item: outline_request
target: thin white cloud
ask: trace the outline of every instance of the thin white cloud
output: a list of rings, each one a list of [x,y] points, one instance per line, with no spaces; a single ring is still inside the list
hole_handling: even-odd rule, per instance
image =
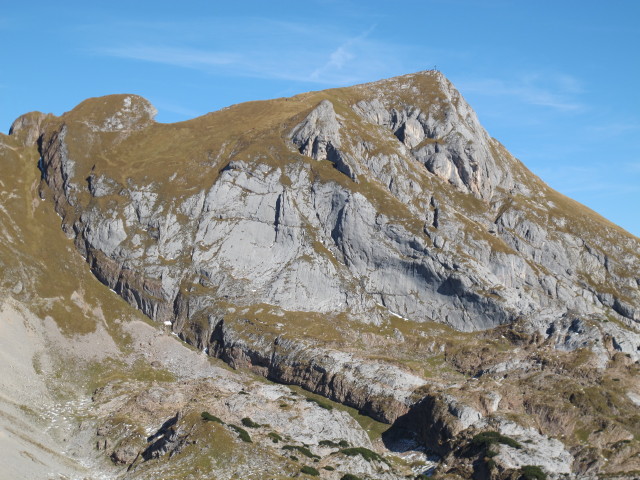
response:
[[[640,131],[640,123],[631,121],[629,122],[618,122],[595,126],[588,127],[589,131],[602,137],[608,138],[631,134]]]
[[[206,73],[229,74],[247,77],[284,80],[325,85],[342,85],[376,78],[375,68],[381,70],[378,76],[384,76],[387,63],[373,58],[375,49],[365,46],[357,56],[341,46],[329,54],[329,61],[319,68],[316,67],[315,59],[323,56],[320,52],[310,55],[306,61],[300,61],[304,54],[297,51],[279,53],[272,51],[261,51],[257,49],[247,53],[237,52],[220,52],[181,47],[146,45],[138,45],[133,47],[111,47],[94,49],[92,53],[118,58],[148,62],[198,70]],[[351,68],[345,68],[348,62]]]
[[[229,65],[237,63],[241,60],[239,55],[230,53],[222,52],[205,51],[199,49],[181,48],[166,46],[137,45],[132,47],[113,47],[97,49],[96,52],[109,56],[121,58],[146,61],[190,68],[205,68],[215,66]]]
[[[330,86],[336,86],[369,81],[406,72],[413,52],[410,47],[394,45],[369,38],[376,25],[355,36],[330,26],[287,22],[255,18],[227,18],[187,23],[161,24],[161,28],[155,23],[136,23],[134,29],[129,22],[114,24],[109,35],[96,35],[96,42],[103,42],[105,38],[112,39],[113,44],[91,48],[90,53],[112,57],[194,69],[207,73],[302,82]],[[421,51],[419,59],[431,54]],[[92,29],[106,29],[105,25]],[[173,42],[167,42],[165,38],[173,38]],[[117,36],[112,30],[123,33]]]
[[[342,70],[348,62],[350,62],[356,59],[356,54],[352,52],[352,47],[359,43],[362,43],[371,32],[375,29],[375,25],[373,25],[363,33],[344,42],[330,54],[329,59],[325,64],[313,71],[309,77],[312,80],[316,80],[325,76],[326,76],[327,72],[333,72]]]
[[[152,101],[153,105],[159,110],[159,113],[161,116],[163,112],[173,113],[186,118],[186,119],[195,118],[204,114],[200,111],[199,111],[181,106],[176,104],[162,101]]]
[[[566,74],[554,75],[528,74],[510,81],[499,79],[489,78],[459,82],[460,91],[471,92],[483,95],[510,97],[515,98],[523,103],[551,108],[560,111],[568,112],[581,110],[585,107],[573,97],[580,93],[582,89],[578,80]]]

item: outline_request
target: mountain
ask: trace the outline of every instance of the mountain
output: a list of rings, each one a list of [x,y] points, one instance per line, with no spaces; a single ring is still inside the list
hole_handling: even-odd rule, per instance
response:
[[[116,478],[210,478],[288,478],[303,467],[291,457],[317,466],[322,478],[338,479],[348,472],[366,478],[406,478],[429,471],[442,478],[589,478],[604,475],[631,478],[640,470],[640,275],[640,240],[585,207],[549,188],[482,128],[473,110],[440,71],[426,71],[363,85],[237,105],[178,124],[157,124],[152,104],[133,94],[88,99],[60,117],[33,112],[16,119],[8,136],[1,137],[4,204],[2,266],[5,303],[24,310],[40,335],[40,356],[51,355],[51,328],[61,330],[53,344],[75,359],[47,372],[28,372],[49,390],[51,375],[72,376],[76,400],[92,385],[92,402],[82,406],[85,441],[99,445],[98,453],[79,446],[71,457]],[[237,426],[243,417],[257,445],[252,460]],[[234,373],[177,342],[170,334],[235,368]],[[226,461],[210,461],[217,446],[232,449]],[[150,348],[160,338],[168,351]],[[74,375],[74,361],[86,366]],[[208,463],[192,466],[200,454]],[[90,354],[75,354],[81,343]]]

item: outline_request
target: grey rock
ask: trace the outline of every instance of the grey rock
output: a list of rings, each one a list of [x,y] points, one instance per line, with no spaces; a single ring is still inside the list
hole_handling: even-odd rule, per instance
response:
[[[518,449],[505,445],[500,445],[498,455],[493,459],[499,464],[507,468],[517,468],[527,465],[535,465],[540,467],[549,474],[571,474],[571,467],[574,459],[571,454],[559,440],[550,438],[542,435],[532,428],[526,428],[509,421],[502,421],[499,426],[500,433],[516,440],[520,443],[522,448]]]
[[[39,112],[30,112],[19,117],[14,121],[10,128],[9,133],[12,137],[17,138],[22,145],[27,146],[34,146],[42,133],[43,124],[47,119],[52,117],[52,115]]]
[[[331,150],[339,149],[341,145],[340,134],[340,126],[333,106],[331,102],[327,100],[323,100],[307,117],[304,122],[298,125],[291,133],[291,138],[293,142],[299,149],[300,153],[318,160],[326,160],[330,154]]]

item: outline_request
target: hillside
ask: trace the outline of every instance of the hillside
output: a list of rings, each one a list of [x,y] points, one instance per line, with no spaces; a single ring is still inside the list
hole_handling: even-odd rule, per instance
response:
[[[3,241],[0,251],[3,329],[12,324],[13,343],[29,344],[16,362],[45,393],[33,399],[18,385],[7,385],[3,398],[18,388],[7,429],[19,422],[31,424],[30,443],[42,443],[37,420],[17,411],[55,404],[52,394],[66,400],[68,429],[80,428],[76,449],[64,448],[64,434],[45,450],[63,468],[103,472],[106,478],[210,478],[263,478],[267,474],[287,478],[300,471],[300,447],[306,450],[324,478],[338,479],[347,472],[367,478],[405,478],[432,470],[441,478],[519,478],[525,465],[535,465],[551,477],[607,475],[630,479],[640,468],[640,385],[640,241],[585,207],[549,188],[482,128],[474,112],[448,80],[435,70],[362,85],[232,106],[180,124],[155,123],[155,110],[143,97],[120,95],[89,99],[60,117],[33,112],[16,119],[9,136],[1,136]],[[255,424],[255,449],[234,436],[243,417]],[[230,447],[226,461],[193,462],[199,455],[211,459],[217,445]],[[345,453],[340,440],[383,457]],[[16,326],[21,323],[38,333],[33,338]],[[224,423],[202,420],[204,410]],[[284,451],[274,435],[289,442]],[[27,450],[37,458],[45,449]]]

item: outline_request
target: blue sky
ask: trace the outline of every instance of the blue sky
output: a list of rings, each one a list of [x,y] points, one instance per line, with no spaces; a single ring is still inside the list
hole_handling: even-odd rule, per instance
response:
[[[486,129],[551,186],[585,204],[640,237],[640,43],[640,1],[455,0],[355,1],[346,0],[268,1],[170,1],[48,2],[39,1],[6,3],[0,10],[0,38],[2,45],[0,79],[0,131],[7,132],[12,120],[31,109],[62,114],[87,97],[116,93],[137,93],[147,98],[159,109],[158,121],[178,122],[238,102],[294,95],[301,92],[365,82],[426,69],[436,66],[455,84],[476,111]]]

